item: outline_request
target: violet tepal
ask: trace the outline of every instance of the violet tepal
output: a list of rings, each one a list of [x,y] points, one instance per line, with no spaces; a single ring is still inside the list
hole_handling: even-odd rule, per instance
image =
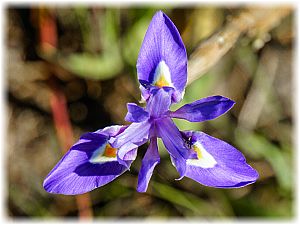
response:
[[[128,113],[124,119],[132,123],[128,126],[112,126],[93,132],[84,134],[71,148],[46,177],[43,188],[51,193],[71,195],[86,193],[110,182],[129,169],[136,157],[138,147],[149,141],[149,145],[143,159],[137,182],[137,191],[142,192],[146,191],[155,166],[160,162],[160,157],[156,138],[161,138],[179,175],[178,179],[188,177],[204,185],[219,188],[233,188],[242,187],[257,181],[258,173],[247,163],[244,156],[237,149],[225,142],[199,131],[179,131],[171,118],[184,119],[194,123],[214,119],[225,113],[234,105],[234,101],[221,96],[213,96],[201,99],[183,106],[175,111],[170,111],[170,106],[180,101],[183,97],[187,80],[187,54],[178,30],[172,22],[163,12],[159,11],[154,16],[150,24],[141,47],[137,63],[137,71],[142,97],[146,103],[145,109],[133,103],[127,103]]]

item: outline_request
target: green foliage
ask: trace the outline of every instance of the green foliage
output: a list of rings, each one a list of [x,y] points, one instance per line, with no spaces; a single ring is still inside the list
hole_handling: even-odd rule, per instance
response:
[[[90,193],[91,205],[95,217],[119,219],[136,217],[173,219],[179,217],[194,220],[213,218],[234,220],[238,218],[254,219],[269,218],[291,219],[294,215],[295,189],[295,161],[295,148],[292,142],[294,116],[291,108],[291,66],[293,46],[286,44],[292,28],[291,24],[284,26],[278,24],[276,36],[270,33],[272,41],[258,51],[252,48],[253,38],[247,33],[238,41],[234,49],[229,52],[208,72],[187,87],[182,101],[172,106],[172,110],[176,110],[183,105],[211,95],[223,95],[236,101],[235,106],[227,113],[216,120],[199,123],[193,123],[178,119],[173,119],[180,130],[199,130],[226,141],[242,151],[248,163],[258,170],[260,178],[256,183],[240,189],[217,189],[203,186],[187,177],[177,182],[178,175],[161,140],[158,142],[161,161],[155,169],[146,194],[136,192],[138,173],[146,146],[139,149],[137,160],[133,163],[130,170],[114,181]],[[49,70],[61,83],[69,108],[74,103],[79,103],[86,109],[87,117],[81,124],[71,121],[74,132],[74,141],[86,131],[92,131],[96,124],[117,124],[116,120],[124,118],[125,103],[134,101],[140,98],[135,75],[135,67],[140,47],[149,23],[155,11],[161,9],[173,19],[180,21],[180,30],[188,50],[192,52],[198,44],[220,29],[227,21],[227,14],[236,15],[241,8],[211,7],[194,6],[185,8],[138,7],[119,8],[78,5],[74,7],[62,7],[53,11],[61,30],[57,35],[58,42],[56,53],[51,59],[42,55],[38,63],[51,63]],[[49,107],[49,82],[47,74],[36,80],[29,76],[43,73],[36,61],[26,61],[20,57],[9,59],[16,65],[24,65],[18,69],[14,69],[14,76],[8,74],[9,118],[8,139],[9,151],[7,201],[6,207],[10,217],[75,217],[79,214],[74,196],[50,195],[42,189],[42,182],[47,174],[57,161],[61,152],[59,141],[54,130],[50,111],[43,111],[42,103]],[[29,54],[23,39],[28,33],[23,25],[32,23],[31,17],[25,21],[19,21],[19,25],[13,25],[15,21],[10,18],[8,25],[9,34],[7,40],[13,39],[12,43],[7,46],[9,55],[18,51],[18,55]],[[240,119],[243,108],[249,100],[249,90],[256,85],[256,90],[252,105],[255,112],[257,98],[265,97],[265,104],[249,130]],[[274,76],[274,80],[266,92],[265,83],[269,75],[266,71],[259,72],[259,67],[266,65],[262,58],[266,49],[278,58],[278,70]],[[21,44],[16,48],[15,37],[19,33]],[[72,82],[62,79],[67,70]],[[76,100],[67,96],[77,93],[82,93]],[[38,49],[39,43],[32,39],[32,46]],[[253,114],[249,113],[243,118],[248,122]],[[30,111],[28,118],[24,120],[24,110]],[[97,98],[88,98],[97,90]],[[35,81],[22,83],[28,77]],[[35,94],[29,95],[27,91],[32,89]],[[47,95],[36,95],[43,90]],[[17,18],[23,18],[20,12]],[[37,100],[31,101],[35,95]],[[285,40],[284,45],[279,40]],[[100,109],[98,114],[94,109]]]
[[[101,41],[101,52],[92,54],[88,52],[78,53],[73,53],[66,57],[61,57],[59,60],[60,65],[71,72],[81,77],[89,79],[98,80],[103,80],[111,78],[117,75],[121,72],[123,68],[123,64],[121,56],[119,36],[118,10],[114,9],[107,9],[104,14],[97,17],[96,24],[92,27],[95,29],[99,29],[99,34],[101,34],[101,38],[94,37],[94,39]],[[93,34],[91,30],[92,25],[85,22],[79,22],[80,27],[83,38],[83,44],[87,49],[88,41],[92,38],[88,36]],[[82,21],[81,18],[87,20],[87,10],[83,8],[78,8],[75,10],[78,20],[78,21]]]
[[[272,143],[262,135],[242,130],[238,129],[240,130],[236,130],[236,138],[239,148],[244,149],[246,153],[256,159],[262,158],[268,162],[269,162],[276,175],[279,184],[281,188],[287,191],[291,190],[292,186],[293,170],[292,164],[288,157],[288,152],[284,151]]]

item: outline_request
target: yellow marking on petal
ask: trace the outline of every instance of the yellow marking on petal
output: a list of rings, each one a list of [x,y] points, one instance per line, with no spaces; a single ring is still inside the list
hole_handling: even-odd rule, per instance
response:
[[[170,86],[170,83],[165,79],[164,74],[161,74],[159,78],[155,83],[155,86],[157,86],[161,88],[162,87],[166,86]]]
[[[199,142],[197,142],[193,145],[192,146],[192,150],[194,150],[197,154],[197,159],[189,159],[187,160],[187,164],[198,167],[207,168],[213,168],[217,163],[213,156],[209,153],[206,150]]]
[[[95,164],[99,164],[107,162],[117,161],[117,156],[116,158],[117,151],[118,150],[112,147],[111,146],[111,145],[107,143],[106,145],[104,144],[98,148],[98,149],[94,151],[90,159],[89,160],[90,162]]]
[[[201,149],[196,145],[191,146],[193,147],[193,149],[197,154],[197,158],[199,159],[203,158],[203,156],[201,152]]]
[[[157,66],[155,70],[154,79],[154,80],[153,84],[161,88],[162,87],[168,86],[169,87],[173,87],[172,81],[171,80],[171,76],[169,68],[165,62],[165,61],[162,60]]]
[[[116,157],[117,151],[117,149],[110,146],[112,145],[108,144],[107,144],[105,148],[103,156],[110,157]]]

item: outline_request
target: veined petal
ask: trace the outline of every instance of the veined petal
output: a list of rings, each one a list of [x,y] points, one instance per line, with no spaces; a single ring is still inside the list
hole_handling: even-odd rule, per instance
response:
[[[144,86],[140,84],[139,87],[141,91],[141,98],[140,102],[146,102],[150,96],[150,94],[149,89],[145,88]]]
[[[151,91],[151,95],[147,103],[147,105],[146,109],[149,113],[151,117],[156,118],[161,117],[168,112],[169,109],[171,104],[171,95],[174,89],[165,87],[163,88],[153,88]]]
[[[198,154],[198,159],[187,159],[186,172],[185,176],[190,178],[204,185],[219,188],[233,188],[245,186],[255,182],[258,178],[258,173],[251,166],[247,164],[245,158],[241,152],[240,152],[232,146],[225,142],[216,138],[210,136],[202,132],[183,132],[187,138],[191,141],[191,148]]]
[[[187,56],[185,47],[177,29],[171,20],[162,11],[158,11],[153,17],[147,31],[141,47],[137,62],[137,71],[139,80],[146,81],[156,86],[161,87],[165,86],[172,87],[175,89],[173,100],[177,102],[181,100],[185,87],[187,79]],[[142,94],[145,94],[144,98],[147,99],[147,95],[143,91]]]
[[[117,155],[120,160],[124,160],[125,157],[128,152],[133,149],[147,142],[149,137],[149,132],[151,125],[151,123],[147,120],[140,123],[132,123],[124,132],[117,136],[112,145],[113,147],[118,148],[118,152]],[[118,162],[122,163],[121,161]]]
[[[128,103],[127,106],[128,112],[125,118],[126,121],[131,122],[140,122],[144,121],[149,118],[149,113],[143,109],[143,108],[139,106],[134,103]]]
[[[102,129],[97,130],[95,133],[96,133],[102,134],[110,138],[112,138],[121,133],[129,126],[123,125],[111,125],[113,126],[109,126]]]
[[[160,157],[158,152],[157,139],[158,138],[152,138],[151,137],[149,146],[142,161],[142,165],[138,176],[138,180],[137,191],[140,192],[146,192],[146,191],[154,169],[156,165],[160,162]]]
[[[116,149],[112,148],[108,142],[109,138],[109,132],[107,132],[105,136],[105,131],[101,130],[93,133],[87,133],[81,136],[80,140],[71,147],[71,148],[57,164],[48,175],[45,179],[43,185],[46,191],[52,193],[70,195],[75,195],[85,193],[110,182],[125,172],[132,162],[132,160],[126,160],[127,166],[119,164],[116,155]],[[115,130],[116,132],[116,127],[110,129],[110,131]],[[124,127],[119,126],[120,130]],[[96,132],[104,132],[101,134]],[[131,150],[136,152],[136,149]]]
[[[176,118],[185,119],[191,122],[198,122],[215,119],[216,118],[221,115],[227,112],[235,103],[235,102],[227,98],[220,96],[213,96],[205,98],[204,98],[183,106],[174,112],[170,112],[170,117]]]
[[[171,157],[173,165],[175,166],[180,175],[180,179],[185,175],[186,169],[186,160],[190,157],[190,153],[189,149],[187,149],[186,145],[181,135],[181,134],[176,126],[172,121],[172,120],[166,117],[160,120],[157,120],[155,124],[157,133],[159,137],[161,137],[164,144]]]

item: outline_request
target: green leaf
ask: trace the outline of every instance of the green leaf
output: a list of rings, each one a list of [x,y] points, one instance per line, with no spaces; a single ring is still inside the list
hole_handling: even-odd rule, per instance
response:
[[[223,211],[217,208],[212,204],[208,201],[205,201],[195,195],[175,188],[158,182],[152,181],[151,180],[151,184],[154,190],[152,194],[157,197],[161,198],[173,204],[178,206],[183,207],[189,210],[194,214],[192,215],[206,215],[204,216],[215,214],[213,215],[222,216],[224,215]]]
[[[99,23],[99,27],[101,36],[100,40],[101,40],[102,51],[101,54],[92,54],[88,52],[78,53],[74,53],[69,56],[62,58],[60,55],[59,60],[59,64],[66,69],[71,72],[81,77],[91,79],[99,80],[103,80],[111,78],[117,75],[123,70],[123,65],[122,58],[120,52],[119,36],[118,23],[118,11],[115,9],[106,9],[105,14],[97,17]],[[81,16],[82,12],[77,10],[77,14]],[[85,41],[89,38],[85,36]],[[85,31],[87,28],[84,28]]]
[[[291,167],[291,163],[289,162],[287,153],[272,143],[262,135],[257,134],[240,129],[238,129],[235,134],[236,134],[236,138],[237,144],[241,149],[247,149],[247,154],[251,155],[257,158],[263,158],[270,163],[275,173],[278,180],[280,186],[285,190],[291,190],[292,184],[292,176],[293,172]]]
[[[81,77],[86,78],[98,80],[103,80],[111,78],[115,76],[123,70],[123,64],[121,60],[119,55],[112,53],[113,54],[98,55],[94,55],[87,53],[82,53],[80,54],[73,54],[66,59],[63,59],[59,62],[61,66],[75,74]]]

